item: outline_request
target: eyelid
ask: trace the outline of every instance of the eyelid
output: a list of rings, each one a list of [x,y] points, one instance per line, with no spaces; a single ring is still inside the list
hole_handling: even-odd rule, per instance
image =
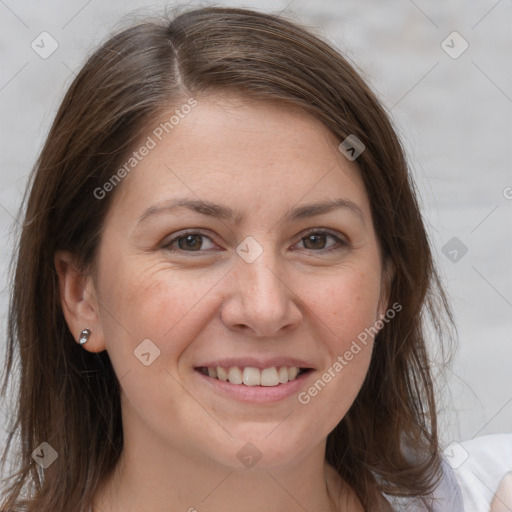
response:
[[[173,248],[170,246],[182,238],[184,238],[189,235],[199,235],[210,240],[213,244],[217,245],[214,241],[211,236],[207,234],[200,228],[188,228],[184,230],[173,234],[170,239],[168,238],[164,239],[161,245],[162,248],[168,250],[169,252],[184,253],[197,253],[206,252],[205,250],[193,251],[186,251],[179,248]]]
[[[303,249],[301,250],[307,250],[314,253],[324,253],[335,250],[340,249],[349,245],[349,242],[343,234],[333,230],[326,228],[319,227],[317,228],[312,228],[305,231],[300,234],[300,238],[297,243],[303,242],[303,239],[313,234],[328,235],[336,239],[338,243],[333,246],[326,249],[313,250]]]
[[[313,234],[330,236],[338,241],[337,243],[331,247],[324,249],[312,250],[314,249],[300,249],[302,250],[314,253],[324,253],[346,247],[349,243],[342,234],[327,228],[316,227],[318,228],[311,228],[303,232],[299,236],[299,240],[293,245],[296,245],[304,240],[303,239]],[[162,243],[161,247],[171,252],[180,253],[199,253],[211,251],[212,249],[192,251],[188,251],[178,248],[171,248],[171,245],[175,243],[179,240],[189,235],[199,235],[210,240],[213,244],[217,245],[210,235],[206,234],[201,228],[188,228],[180,232],[173,234],[172,238]]]

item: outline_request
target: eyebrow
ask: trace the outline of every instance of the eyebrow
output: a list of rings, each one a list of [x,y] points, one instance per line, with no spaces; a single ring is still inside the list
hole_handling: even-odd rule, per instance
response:
[[[162,202],[148,208],[139,218],[137,224],[141,223],[148,218],[152,216],[164,213],[172,213],[176,210],[185,208],[203,215],[207,216],[231,221],[237,224],[244,220],[245,216],[240,214],[236,215],[234,211],[229,207],[211,202],[198,199],[193,199],[181,198]],[[350,200],[339,198],[340,199],[327,200],[317,203],[309,204],[298,207],[288,212],[285,218],[289,221],[299,220],[313,217],[328,213],[337,209],[347,209],[357,215],[364,225],[364,216],[362,211],[359,206]]]

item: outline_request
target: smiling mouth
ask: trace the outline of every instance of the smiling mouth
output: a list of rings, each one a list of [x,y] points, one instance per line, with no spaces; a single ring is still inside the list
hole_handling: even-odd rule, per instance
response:
[[[236,366],[228,367],[202,367],[195,368],[195,370],[213,379],[219,380],[237,385],[253,386],[274,387],[284,384],[294,380],[300,375],[312,371],[312,368],[303,368],[282,366],[278,367],[277,366],[261,369],[253,367],[240,367]]]

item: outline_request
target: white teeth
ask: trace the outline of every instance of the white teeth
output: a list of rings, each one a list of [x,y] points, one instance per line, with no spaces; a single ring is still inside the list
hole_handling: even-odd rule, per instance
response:
[[[254,367],[250,367],[240,368],[235,366],[233,367],[209,367],[203,371],[211,377],[225,382],[228,381],[233,384],[242,384],[248,386],[261,386],[272,387],[280,384],[284,384],[297,378],[301,368],[295,367],[289,367],[283,366],[266,368],[261,370]]]
[[[275,367],[266,368],[261,371],[261,386],[277,386],[279,383],[279,376],[277,371]]]
[[[229,370],[228,374],[228,378],[231,383],[236,384],[242,384],[242,374],[241,370],[237,367],[231,367]]]
[[[299,373],[299,369],[296,367],[289,367],[288,370],[288,380],[294,380],[298,374]]]
[[[260,385],[261,375],[259,369],[252,367],[246,367],[243,371],[242,379],[244,384],[248,386],[255,386]]]
[[[219,380],[226,381],[228,380],[228,375],[224,368],[220,367],[217,367],[216,370],[217,373],[217,377]]]

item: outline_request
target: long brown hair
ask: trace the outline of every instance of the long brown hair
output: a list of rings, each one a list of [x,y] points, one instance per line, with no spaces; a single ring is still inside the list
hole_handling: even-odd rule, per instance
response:
[[[294,21],[278,16],[241,9],[211,7],[184,12],[171,21],[146,21],[124,30],[107,40],[87,61],[66,94],[32,174],[15,262],[8,329],[8,351],[3,393],[10,383],[16,390],[16,408],[3,460],[4,466],[11,450],[17,459],[1,510],[84,512],[90,508],[97,485],[113,471],[123,447],[119,384],[106,351],[95,354],[82,350],[69,330],[61,309],[57,274],[53,263],[56,250],[70,250],[84,269],[93,267],[100,240],[102,224],[115,191],[100,200],[93,199],[95,189],[104,185],[120,166],[149,122],[193,94],[233,92],[264,101],[279,101],[297,106],[321,121],[341,141],[353,134],[367,147],[357,160],[371,205],[374,224],[383,255],[395,268],[388,303],[399,303],[403,310],[377,334],[370,367],[364,384],[348,413],[328,436],[326,459],[355,490],[366,510],[376,510],[378,494],[426,497],[435,485],[441,469],[431,364],[426,349],[425,321],[428,317],[436,335],[443,335],[443,320],[452,318],[438,278],[402,147],[383,108],[352,66],[340,53]],[[31,454],[44,440],[55,449],[59,457],[48,469],[40,471]],[[17,434],[21,441],[18,453],[13,450],[12,441]],[[15,379],[15,361],[19,358],[19,383]]]

